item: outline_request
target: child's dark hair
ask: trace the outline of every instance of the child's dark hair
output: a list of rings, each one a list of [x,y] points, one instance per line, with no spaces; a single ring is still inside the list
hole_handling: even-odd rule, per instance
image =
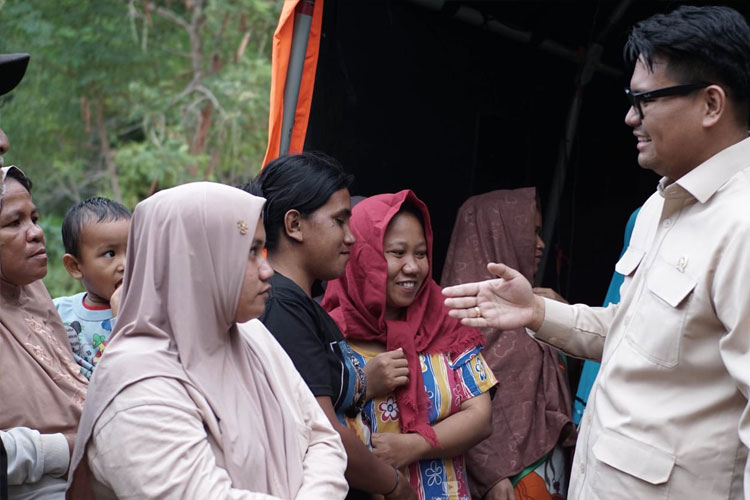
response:
[[[80,259],[80,236],[82,229],[85,224],[93,221],[97,223],[115,221],[123,219],[130,219],[131,215],[131,211],[121,204],[115,201],[101,197],[92,197],[77,203],[68,210],[63,221],[62,228],[62,236],[65,252],[74,256]]]
[[[349,174],[345,173],[340,163],[332,157],[319,152],[304,152],[302,153],[282,156],[268,163],[258,175],[254,181],[242,187],[248,192],[266,198],[264,210],[264,222],[268,250],[273,251],[277,248],[283,225],[284,216],[290,210],[298,210],[303,218],[308,216],[327,202],[334,193],[342,189],[348,189],[354,178]]]

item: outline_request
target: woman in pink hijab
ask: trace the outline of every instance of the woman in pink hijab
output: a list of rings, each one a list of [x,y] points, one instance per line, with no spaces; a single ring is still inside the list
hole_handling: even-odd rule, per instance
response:
[[[262,254],[266,239],[260,214],[265,200],[232,187],[209,183],[193,183],[165,190],[140,203],[134,211],[128,244],[122,302],[115,332],[91,382],[72,461],[69,498],[85,498],[93,492],[97,498],[180,499],[343,499],[348,489],[344,474],[347,460],[339,438],[283,350],[257,319],[263,310],[272,271]]]
[[[497,392],[492,402],[492,435],[467,453],[467,469],[475,497],[487,500],[563,500],[567,487],[567,470],[564,457],[575,443],[575,431],[571,418],[572,403],[568,385],[565,361],[557,350],[534,340],[522,329],[506,331],[483,329],[487,344],[484,356],[499,382]],[[487,262],[504,262],[516,269],[530,281],[535,273],[545,245],[540,236],[541,221],[534,187],[511,190],[498,190],[471,197],[459,209],[442,275],[442,286],[472,282],[490,277]],[[552,290],[535,288],[535,293],[557,300],[562,298]]]
[[[0,443],[7,452],[7,466],[0,473],[0,497],[3,493],[2,474],[7,473],[8,495],[14,499],[63,499],[70,454],[86,394],[87,383],[73,357],[65,330],[42,280],[47,272],[47,259],[44,234],[38,222],[39,214],[31,196],[31,181],[15,166],[0,169]]]

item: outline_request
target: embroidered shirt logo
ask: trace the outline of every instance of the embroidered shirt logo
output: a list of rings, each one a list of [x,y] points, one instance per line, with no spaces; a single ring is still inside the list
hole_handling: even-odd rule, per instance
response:
[[[684,255],[679,258],[676,268],[679,271],[684,273],[686,267],[688,263],[688,258]]]
[[[248,227],[246,223],[242,220],[238,220],[237,222],[237,226],[241,235],[245,235],[248,231]]]

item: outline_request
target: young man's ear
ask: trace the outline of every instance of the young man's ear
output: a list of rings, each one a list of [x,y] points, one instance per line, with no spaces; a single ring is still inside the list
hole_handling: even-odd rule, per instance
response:
[[[301,221],[302,217],[299,211],[295,209],[293,209],[286,212],[283,219],[284,227],[284,233],[290,238],[300,243],[303,241],[303,237],[301,229]]]
[[[77,280],[81,280],[83,276],[82,272],[80,270],[80,265],[78,259],[71,254],[67,253],[62,257],[64,267],[67,271],[73,278]]]

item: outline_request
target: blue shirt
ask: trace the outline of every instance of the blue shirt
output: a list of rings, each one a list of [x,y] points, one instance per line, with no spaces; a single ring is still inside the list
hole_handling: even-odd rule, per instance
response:
[[[115,324],[111,309],[92,309],[85,306],[84,301],[86,291],[72,296],[55,298],[53,301],[66,328],[75,360],[81,365],[81,373],[89,379],[92,375],[94,367],[98,362],[108,342]]]

